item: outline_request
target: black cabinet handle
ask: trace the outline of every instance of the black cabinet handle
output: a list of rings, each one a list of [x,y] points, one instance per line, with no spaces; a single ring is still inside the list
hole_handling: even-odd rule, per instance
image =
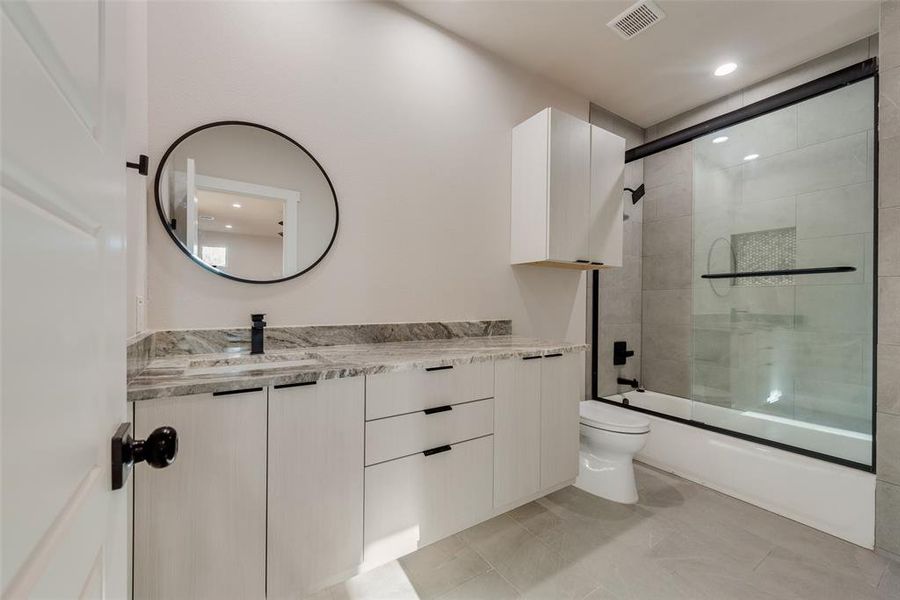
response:
[[[423,412],[427,415],[435,414],[452,410],[452,406],[448,405],[444,405],[446,406],[442,406],[425,409]]]
[[[309,381],[307,382],[301,382],[285,384],[273,385],[274,389],[280,389],[305,386],[316,385],[318,381]]]
[[[442,366],[430,367],[424,369],[428,372],[437,371],[451,369],[453,369],[453,365],[444,365],[446,366]]]
[[[178,437],[177,432],[174,428],[167,426],[157,428],[144,440],[134,440],[130,433],[131,423],[122,423],[117,429],[111,441],[111,464],[112,490],[122,489],[134,464],[145,461],[153,468],[164,468],[170,465],[175,461],[178,451]]]
[[[578,263],[586,264],[590,264],[590,261],[585,259],[576,259],[575,262]]]
[[[426,450],[422,453],[426,456],[429,456],[449,451],[452,449],[450,445],[441,446]]]
[[[544,358],[550,358],[563,356],[563,353],[550,353],[552,354],[548,354],[544,355]]]
[[[264,390],[262,387],[255,387],[257,388],[252,388],[233,390],[227,391],[213,392],[212,395],[215,396],[220,396],[238,394],[256,392]]]
[[[522,360],[529,360],[540,359],[544,357],[540,355],[535,355],[533,356],[528,356],[522,357]]]

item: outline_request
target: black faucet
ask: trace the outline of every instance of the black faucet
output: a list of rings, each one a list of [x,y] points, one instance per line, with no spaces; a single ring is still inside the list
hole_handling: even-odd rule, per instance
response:
[[[619,377],[617,379],[617,383],[621,385],[628,385],[635,389],[639,389],[639,383],[637,379],[630,379]]]
[[[251,354],[264,354],[264,330],[266,323],[263,319],[266,314],[252,314],[251,317],[252,321],[251,330]]]

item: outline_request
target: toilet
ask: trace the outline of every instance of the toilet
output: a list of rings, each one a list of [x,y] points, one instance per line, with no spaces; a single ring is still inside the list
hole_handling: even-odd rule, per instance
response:
[[[575,486],[590,493],[616,502],[631,504],[638,500],[632,461],[635,454],[643,448],[650,433],[650,420],[638,413],[615,407],[593,400],[580,401],[580,436],[579,473]]]

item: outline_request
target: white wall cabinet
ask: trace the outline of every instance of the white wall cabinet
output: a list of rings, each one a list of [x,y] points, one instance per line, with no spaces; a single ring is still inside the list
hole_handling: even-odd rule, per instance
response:
[[[321,380],[317,384],[270,388],[268,422],[268,480],[267,593],[270,598],[299,597],[355,574],[362,561],[363,523],[364,377]]]
[[[134,596],[136,600],[184,598],[211,599],[257,599],[265,597],[266,557],[266,390],[216,396],[203,394],[142,401],[135,404],[135,438],[144,439],[157,427],[170,424],[178,431],[179,451],[176,461],[166,469],[155,470],[144,464],[137,465],[134,474]]]
[[[566,268],[591,269],[621,265],[624,155],[625,140],[557,109],[547,108],[515,127],[512,134],[511,264],[541,264]]]

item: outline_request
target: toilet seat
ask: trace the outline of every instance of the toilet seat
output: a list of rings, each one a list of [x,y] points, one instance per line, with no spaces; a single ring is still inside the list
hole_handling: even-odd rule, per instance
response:
[[[629,411],[608,406],[601,402],[590,400],[580,401],[579,411],[581,424],[593,428],[616,433],[633,434],[642,434],[650,431],[650,424],[649,420],[638,414]]]

